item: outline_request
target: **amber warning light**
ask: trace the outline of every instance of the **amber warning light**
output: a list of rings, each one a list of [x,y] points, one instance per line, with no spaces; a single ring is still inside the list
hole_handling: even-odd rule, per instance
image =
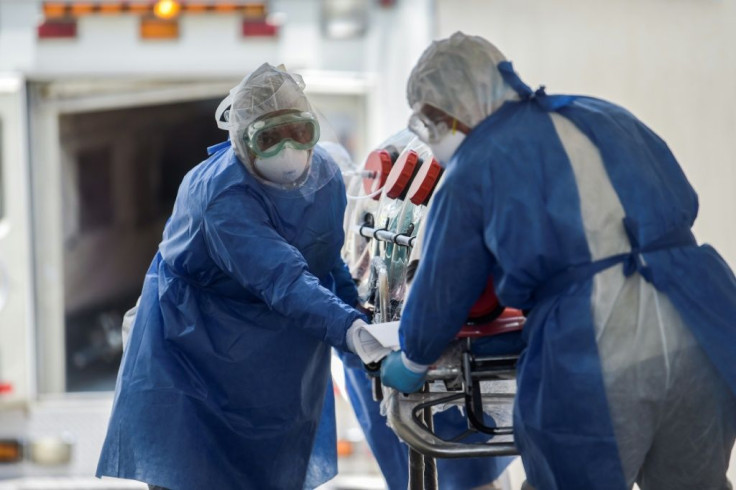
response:
[[[0,463],[16,463],[21,461],[23,457],[22,445],[20,441],[12,439],[0,439]]]
[[[156,2],[153,8],[154,15],[162,19],[170,19],[175,17],[179,14],[181,7],[179,2],[172,0],[160,0]]]

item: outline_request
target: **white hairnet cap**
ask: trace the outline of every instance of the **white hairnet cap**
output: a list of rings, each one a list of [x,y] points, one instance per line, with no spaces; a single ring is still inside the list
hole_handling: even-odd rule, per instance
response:
[[[507,101],[516,98],[516,92],[505,82],[497,68],[498,63],[506,60],[505,56],[491,43],[479,36],[469,36],[457,31],[449,38],[433,42],[423,53],[410,75],[407,87],[408,102],[414,111],[419,111],[424,104],[429,104],[445,112],[472,129]]]
[[[303,92],[305,85],[301,75],[287,72],[283,67],[277,67],[264,63],[238,84],[221,103],[216,112],[216,118],[219,128],[228,130],[230,134],[230,140],[234,147],[237,155],[244,162],[248,161],[247,154],[242,142],[242,135],[251,123],[267,114],[283,110],[293,110],[307,112],[312,112],[312,108]]]

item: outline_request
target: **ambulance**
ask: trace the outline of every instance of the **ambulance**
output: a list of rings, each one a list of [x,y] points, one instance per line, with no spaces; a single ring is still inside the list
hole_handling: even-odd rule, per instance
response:
[[[215,108],[233,86],[262,63],[282,64],[304,76],[309,96],[324,120],[323,135],[344,145],[357,161],[384,136],[402,128],[408,116],[403,87],[410,68],[429,42],[432,8],[430,0],[286,0],[266,2],[200,0],[62,1],[0,0],[0,480],[30,478],[81,478],[93,475],[107,424],[121,352],[120,325],[123,313],[134,304],[184,173],[206,157],[206,148],[228,138],[214,123]]]

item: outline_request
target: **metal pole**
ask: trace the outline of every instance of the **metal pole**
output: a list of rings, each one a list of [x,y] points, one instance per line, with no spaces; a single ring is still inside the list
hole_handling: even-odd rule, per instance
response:
[[[355,226],[352,227],[352,231],[366,238],[373,238],[380,241],[390,242],[400,246],[413,247],[416,237],[414,236],[392,232],[385,229],[378,229],[365,225]]]
[[[424,490],[424,460],[423,455],[409,447],[409,473],[408,490]]]
[[[438,477],[436,464],[436,460],[430,455],[424,455],[424,490],[438,490]],[[433,432],[433,427],[432,408],[428,407],[423,410],[423,416],[424,422],[430,432]],[[422,391],[424,393],[429,392],[429,386],[426,382]]]

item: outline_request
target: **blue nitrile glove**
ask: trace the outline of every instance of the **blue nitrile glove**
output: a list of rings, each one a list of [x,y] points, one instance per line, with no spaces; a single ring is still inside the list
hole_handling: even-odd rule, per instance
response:
[[[428,367],[414,363],[406,358],[402,351],[393,351],[382,361],[381,368],[381,380],[382,384],[394,388],[403,393],[412,393],[421,389],[424,384],[425,377]]]

